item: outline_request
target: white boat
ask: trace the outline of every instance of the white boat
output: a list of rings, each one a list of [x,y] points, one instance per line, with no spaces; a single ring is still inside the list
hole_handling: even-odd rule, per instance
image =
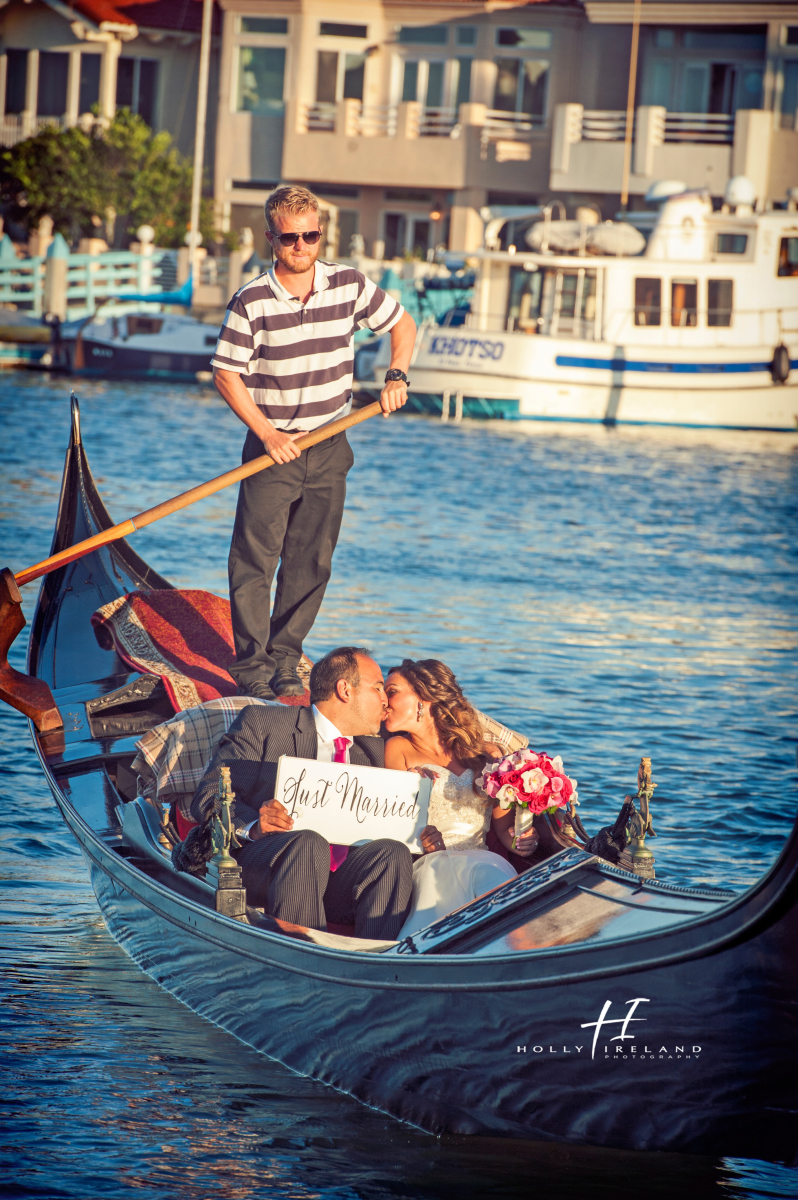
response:
[[[454,329],[429,324],[420,330],[411,371],[413,407],[447,417],[478,416],[564,421],[795,430],[798,424],[798,218],[792,197],[788,209],[755,213],[747,179],[732,179],[722,211],[714,211],[707,193],[666,194],[657,212],[631,214],[626,221],[591,225],[551,220],[551,212],[526,230],[526,246],[495,248],[502,217],[488,221],[485,248],[473,254],[479,270],[466,325]],[[374,380],[382,379],[384,352],[374,362]]]

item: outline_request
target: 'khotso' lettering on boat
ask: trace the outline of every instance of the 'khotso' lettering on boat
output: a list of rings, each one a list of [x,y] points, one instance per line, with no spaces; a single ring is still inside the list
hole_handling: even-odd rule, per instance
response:
[[[471,359],[486,359],[499,360],[504,352],[504,342],[471,337],[450,337],[438,335],[432,338],[430,346],[430,353],[444,355],[449,355]]]

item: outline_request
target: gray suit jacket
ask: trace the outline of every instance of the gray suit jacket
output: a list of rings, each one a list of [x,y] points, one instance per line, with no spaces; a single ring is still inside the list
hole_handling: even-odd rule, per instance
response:
[[[193,798],[191,812],[194,821],[202,821],[217,792],[221,766],[229,766],[235,799],[231,811],[235,826],[241,827],[258,819],[260,805],[274,797],[278,758],[282,755],[316,760],[318,740],[311,708],[302,707],[250,705],[243,709],[222,740]],[[349,760],[363,766],[384,767],[384,744],[381,737],[354,737]]]

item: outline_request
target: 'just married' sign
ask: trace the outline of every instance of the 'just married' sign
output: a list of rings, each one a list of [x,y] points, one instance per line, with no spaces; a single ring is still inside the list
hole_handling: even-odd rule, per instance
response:
[[[345,845],[353,845],[388,837],[403,843],[413,852],[422,852],[419,834],[426,824],[432,781],[413,772],[403,772],[343,763],[324,763],[281,755],[278,762],[275,796],[293,817],[295,830],[310,829],[319,833],[330,842]]]

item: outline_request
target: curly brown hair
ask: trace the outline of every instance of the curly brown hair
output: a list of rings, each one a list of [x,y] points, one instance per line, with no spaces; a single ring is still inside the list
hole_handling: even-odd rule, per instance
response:
[[[443,662],[434,659],[416,660],[404,659],[400,665],[389,668],[388,675],[398,673],[403,677],[420,699],[430,705],[430,712],[442,744],[451,755],[473,771],[476,780],[486,762],[494,758],[493,749],[486,739],[476,711],[466,698],[452,671]]]

